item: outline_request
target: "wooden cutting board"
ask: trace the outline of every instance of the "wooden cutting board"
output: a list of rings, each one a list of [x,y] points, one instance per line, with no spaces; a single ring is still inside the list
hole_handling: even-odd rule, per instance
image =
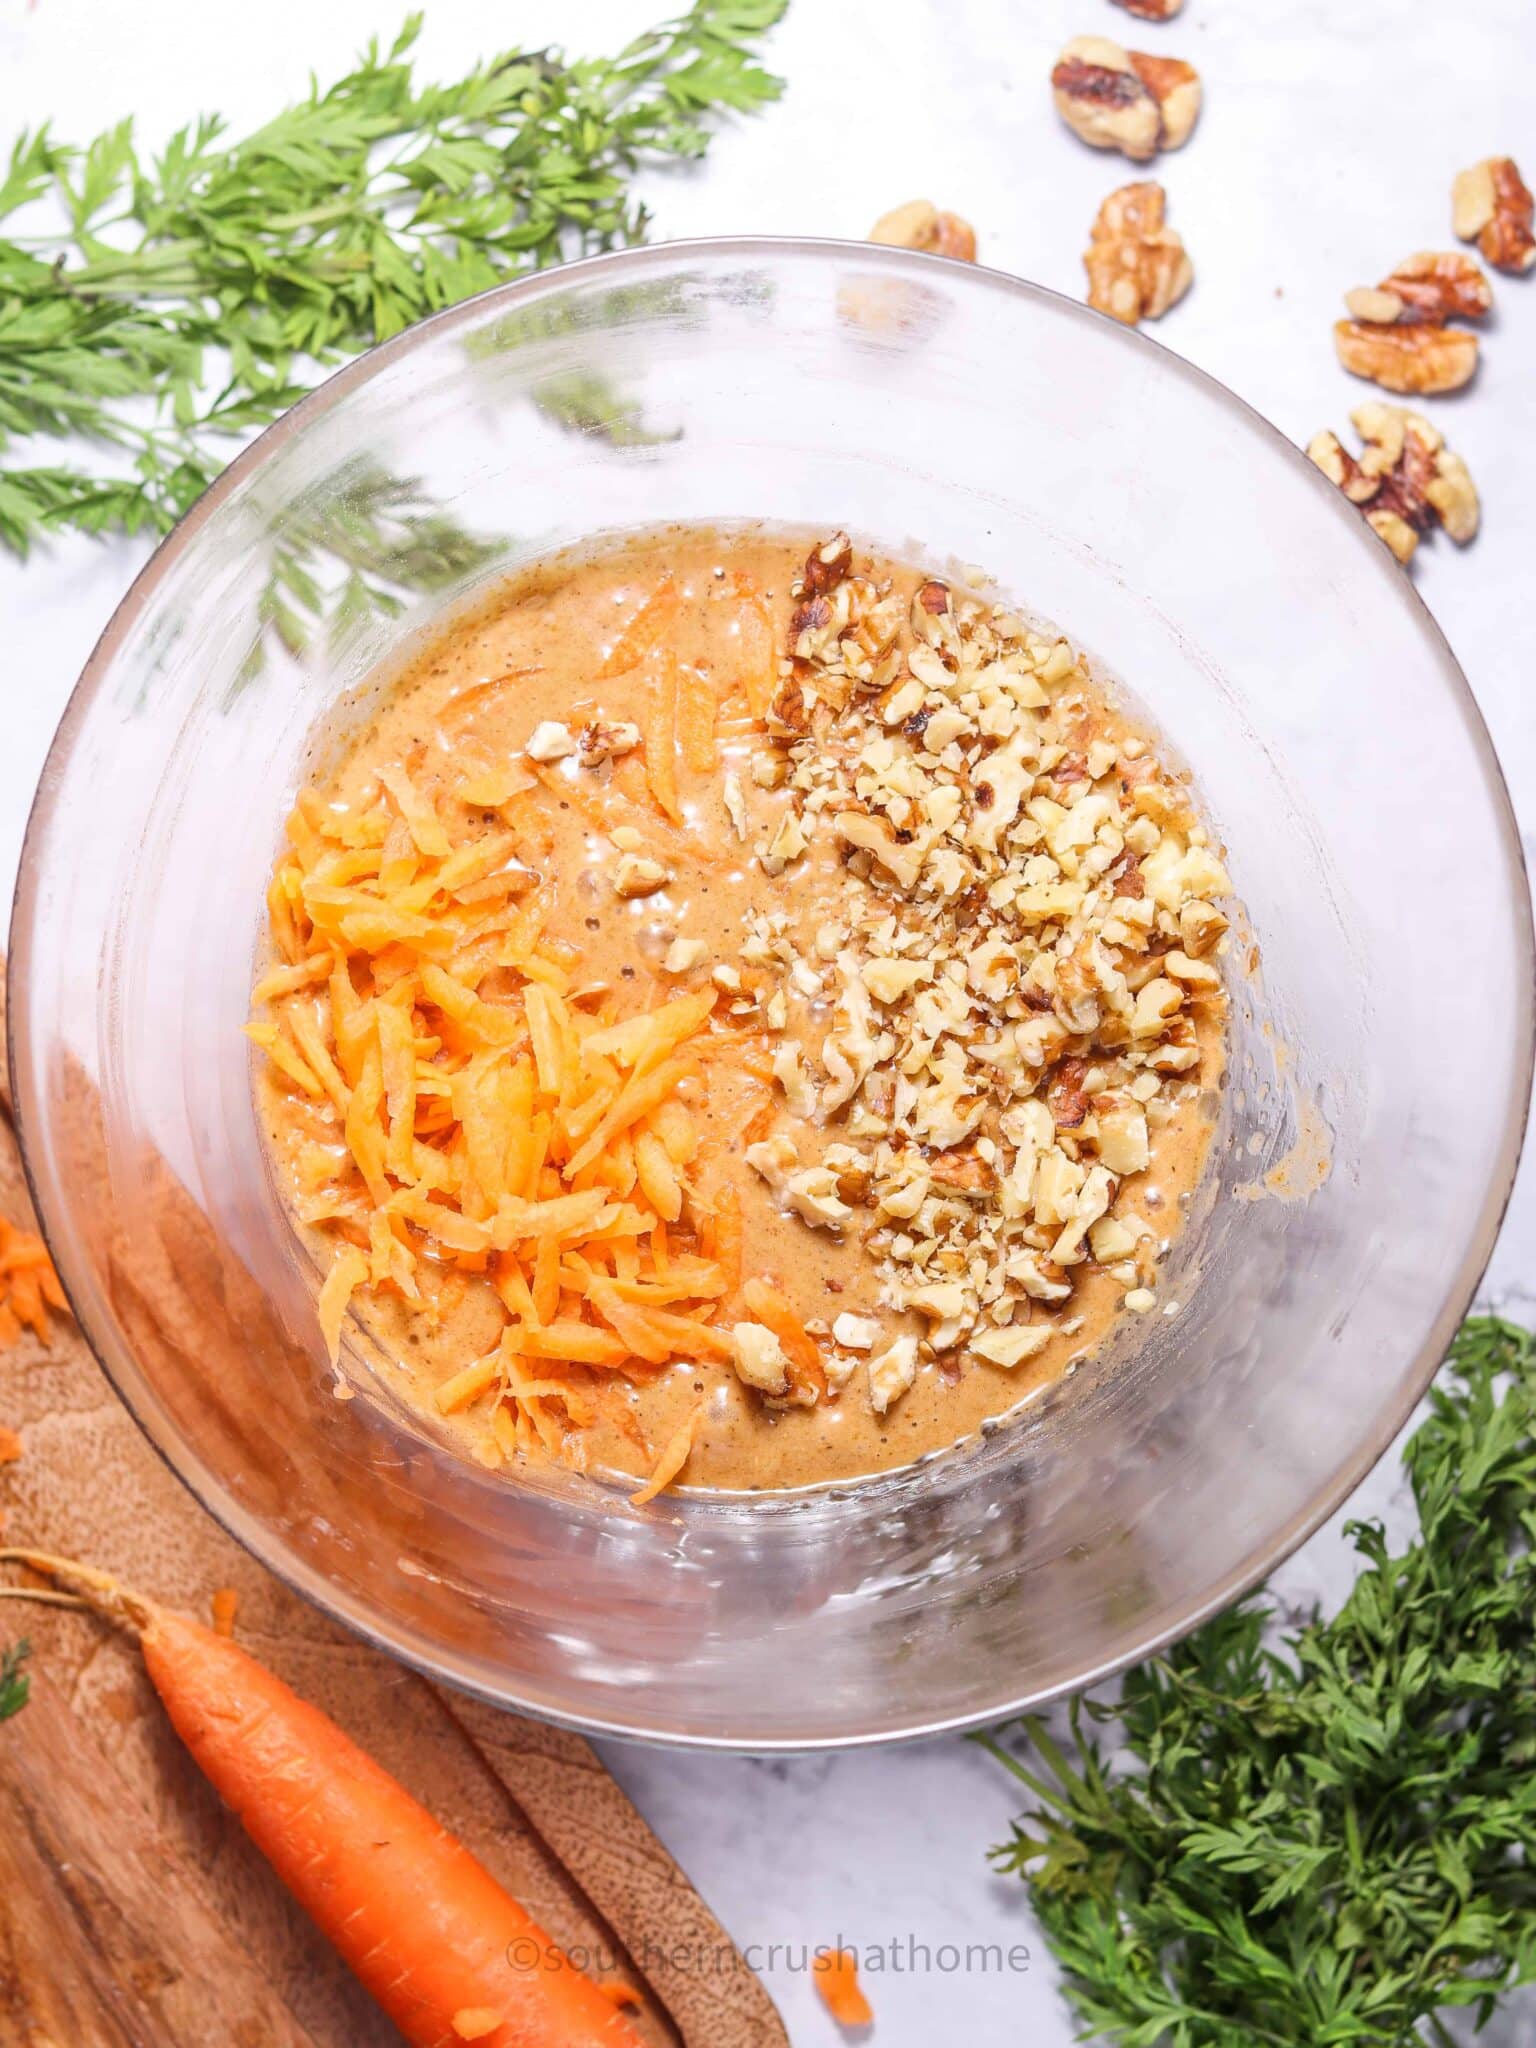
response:
[[[208,1620],[215,1590],[235,1590],[237,1639],[344,1727],[466,1843],[561,1944],[595,1958],[594,1974],[624,1979],[641,1995],[641,2031],[660,2048],[789,2048],[777,2010],[696,1891],[582,1738],[442,1691],[334,1626],[263,1571],[206,1516],[142,1438],[71,1324],[60,1321],[48,1350],[29,1337],[0,1357],[0,1422],[20,1433],[23,1457],[0,1471],[5,1540],[107,1564],[146,1593]],[[8,1604],[0,1608],[0,1641],[31,1639],[32,1701],[0,1729],[0,2048],[386,2048],[400,2040],[298,1911],[180,1748],[128,1642],[77,1614]],[[32,1223],[4,1086],[0,1083],[0,1214]],[[691,1970],[668,1957],[707,1957]]]

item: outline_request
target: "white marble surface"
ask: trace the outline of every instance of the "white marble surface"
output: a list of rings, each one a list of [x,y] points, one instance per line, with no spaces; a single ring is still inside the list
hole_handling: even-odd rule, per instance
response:
[[[888,205],[924,193],[976,222],[984,259],[1075,294],[1085,229],[1102,194],[1131,172],[1076,145],[1050,114],[1044,79],[1066,36],[1094,31],[1195,60],[1204,74],[1208,107],[1193,142],[1160,171],[1197,269],[1195,292],[1158,330],[1161,339],[1224,379],[1299,441],[1366,395],[1334,365],[1328,332],[1342,288],[1375,278],[1404,252],[1448,242],[1449,178],[1465,162],[1511,149],[1536,173],[1536,54],[1530,0],[1464,0],[1454,10],[1321,0],[1261,9],[1250,0],[1192,0],[1172,27],[1142,26],[1098,0],[795,0],[771,54],[791,83],[783,103],[720,139],[706,168],[649,181],[658,236],[745,230],[858,235]],[[838,2037],[810,1990],[800,1952],[827,1939],[898,1948],[884,1975],[868,1975],[884,2048],[925,2048],[934,2041],[1056,2048],[1072,2037],[1017,1887],[990,1877],[982,1855],[1013,1810],[1008,1783],[982,1753],[959,1741],[894,1752],[767,1762],[615,1750],[609,1759],[740,1941],[756,1950],[798,2048],[824,2048]],[[332,76],[368,33],[390,33],[405,8],[370,0],[265,0],[252,26],[194,0],[0,0],[3,127],[46,118],[79,137],[132,110],[147,141],[208,106],[251,124],[303,88],[310,67]],[[1536,276],[1502,285],[1477,384],[1438,410],[1484,492],[1486,532],[1464,558],[1443,541],[1422,550],[1417,578],[1470,675],[1514,789],[1529,852],[1536,853],[1536,725],[1530,563],[1536,529]],[[30,797],[71,682],[142,552],[67,542],[25,568],[0,559],[7,745],[0,752],[0,889],[11,889]],[[599,50],[647,22],[666,0],[434,0],[422,52],[442,72],[514,35]],[[1536,1177],[1530,1157],[1486,1287],[1488,1299],[1528,1312],[1536,1298]],[[1318,1537],[1281,1574],[1287,1597],[1333,1597],[1347,1580],[1334,1529]],[[1028,1968],[947,1967],[944,1943],[1024,1944],[1036,1952]],[[1360,1491],[1355,1508],[1402,1504],[1390,1464]]]

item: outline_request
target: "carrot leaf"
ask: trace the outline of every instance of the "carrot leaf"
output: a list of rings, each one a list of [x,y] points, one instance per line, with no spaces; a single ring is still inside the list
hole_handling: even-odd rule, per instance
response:
[[[11,1718],[27,1704],[31,1681],[23,1667],[31,1651],[30,1641],[22,1639],[0,1652],[0,1721]]]

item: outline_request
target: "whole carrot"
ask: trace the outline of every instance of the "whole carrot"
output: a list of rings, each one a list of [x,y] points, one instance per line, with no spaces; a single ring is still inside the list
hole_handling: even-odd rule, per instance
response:
[[[644,2048],[639,2035],[611,1998],[563,1956],[551,1939],[466,1848],[320,1711],[304,1701],[233,1641],[120,1587],[109,1575],[43,1553],[0,1549],[0,1559],[29,1566],[138,1638],[148,1674],[178,1733],[272,1868],[414,2048],[456,2048],[471,2039],[482,2048]]]

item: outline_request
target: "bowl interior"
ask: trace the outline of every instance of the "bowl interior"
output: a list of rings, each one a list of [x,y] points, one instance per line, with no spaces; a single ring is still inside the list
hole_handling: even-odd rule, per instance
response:
[[[1078,1685],[1147,1651],[1249,1585],[1326,1515],[1393,1437],[1476,1283],[1514,1173],[1531,1054],[1531,924],[1513,823],[1487,739],[1459,670],[1403,573],[1311,465],[1229,394],[1154,344],[1029,285],[962,266],[854,245],[741,242],[659,248],[575,266],[447,312],[340,374],[240,459],[158,554],[107,630],[59,731],[30,829],[13,931],[12,1050],[27,1162],[58,1263],[88,1336],[149,1436],[203,1500],[263,1561],[340,1618],[436,1674],[502,1701],[613,1732],[761,1748],[875,1740],[985,1719]],[[254,1119],[243,1023],[269,865],[316,734],[409,642],[498,575],[606,530],[744,519],[852,530],[897,552],[984,567],[1016,601],[1063,629],[1140,703],[1193,771],[1245,907],[1230,1083],[1210,1178],[1168,1286],[1178,1312],[1138,1321],[1112,1357],[977,1446],[874,1485],[746,1504],[682,1497],[643,1511],[568,1477],[517,1486],[458,1461],[354,1367],[357,1397],[336,1399],[311,1322],[312,1282],[273,1204]]]

